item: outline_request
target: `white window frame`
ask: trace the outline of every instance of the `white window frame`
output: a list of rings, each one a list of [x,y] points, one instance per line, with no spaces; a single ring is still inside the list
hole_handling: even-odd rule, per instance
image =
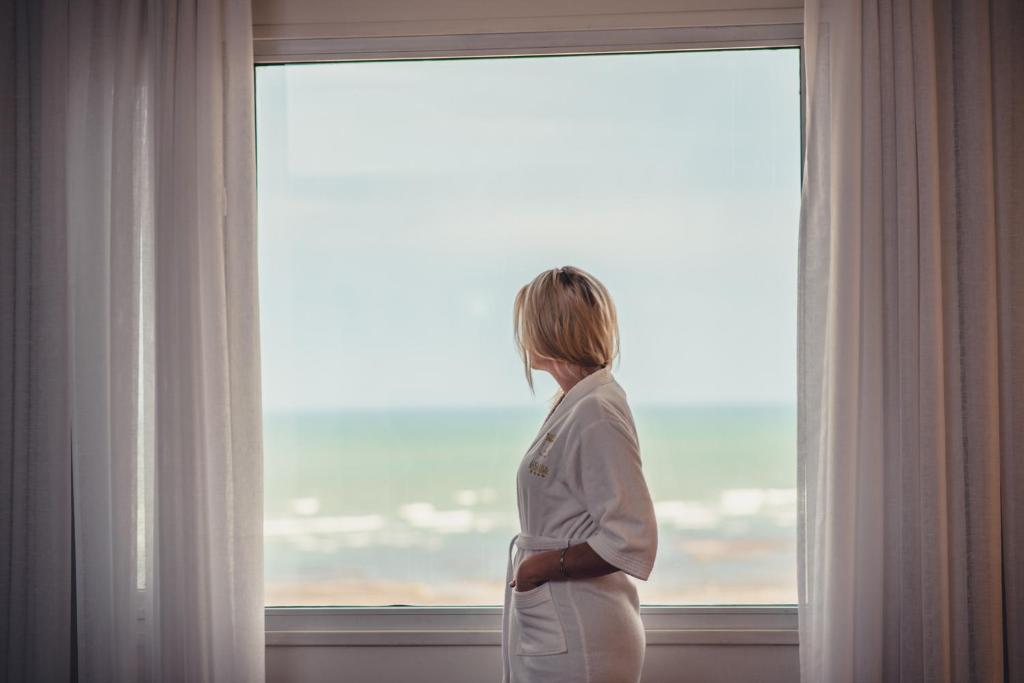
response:
[[[262,38],[254,41],[255,65],[319,62],[631,53],[670,51],[793,47],[801,49],[801,99],[804,93],[802,23],[723,26],[490,33],[343,38]],[[502,606],[414,607],[266,607],[265,612],[266,647],[349,646],[500,646]],[[648,645],[798,645],[797,605],[735,605],[711,606],[641,605]],[[804,108],[801,104],[801,145],[804,138]]]

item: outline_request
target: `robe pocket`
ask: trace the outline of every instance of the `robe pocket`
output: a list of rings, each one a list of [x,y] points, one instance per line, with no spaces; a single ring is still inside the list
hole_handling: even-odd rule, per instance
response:
[[[519,627],[519,640],[516,655],[537,655],[558,654],[567,652],[566,639],[562,623],[551,594],[550,580],[528,591],[512,591],[512,604]]]

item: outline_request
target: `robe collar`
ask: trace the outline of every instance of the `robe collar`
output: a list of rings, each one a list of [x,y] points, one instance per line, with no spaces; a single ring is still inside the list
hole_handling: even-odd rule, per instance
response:
[[[610,364],[593,372],[577,382],[566,392],[561,400],[545,421],[544,427],[559,415],[563,414],[579,401],[583,397],[598,387],[614,380]]]

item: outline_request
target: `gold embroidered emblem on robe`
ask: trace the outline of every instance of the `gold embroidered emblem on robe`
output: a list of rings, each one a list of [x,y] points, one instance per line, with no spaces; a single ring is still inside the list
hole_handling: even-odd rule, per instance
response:
[[[542,458],[546,457],[554,442],[556,434],[549,432],[545,436],[542,445],[538,454],[529,464],[529,471],[537,476],[546,477],[551,472],[548,466],[538,462]]]
[[[540,456],[546,456],[548,452],[551,448],[555,440],[556,434],[552,432],[548,432],[544,437],[544,441],[541,447],[540,452]]]

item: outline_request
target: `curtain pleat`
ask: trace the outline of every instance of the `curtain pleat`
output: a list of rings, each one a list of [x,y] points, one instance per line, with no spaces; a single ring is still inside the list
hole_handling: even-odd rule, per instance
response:
[[[0,3],[0,550],[0,681],[67,681],[72,672],[72,521],[70,505],[72,481],[67,331],[66,224],[68,210],[62,190],[66,175],[64,155],[66,111],[68,18],[47,1]]]
[[[1024,681],[1021,573],[1021,461],[1024,456],[1024,400],[1019,349],[1024,348],[1024,189],[1020,83],[1024,59],[1024,8],[1012,1],[934,3],[842,0],[806,3],[808,112],[800,284],[801,669],[806,681]]]
[[[0,542],[10,549],[10,562],[0,562],[0,658],[8,680],[157,681],[258,681],[264,678],[262,538],[262,462],[256,257],[254,112],[251,10],[247,0],[159,1],[100,0],[84,3],[19,2],[0,11],[1,49],[14,57],[0,65],[0,92],[6,105],[0,117],[2,151],[0,313],[5,326],[0,353],[0,437],[6,455],[0,487]]]

